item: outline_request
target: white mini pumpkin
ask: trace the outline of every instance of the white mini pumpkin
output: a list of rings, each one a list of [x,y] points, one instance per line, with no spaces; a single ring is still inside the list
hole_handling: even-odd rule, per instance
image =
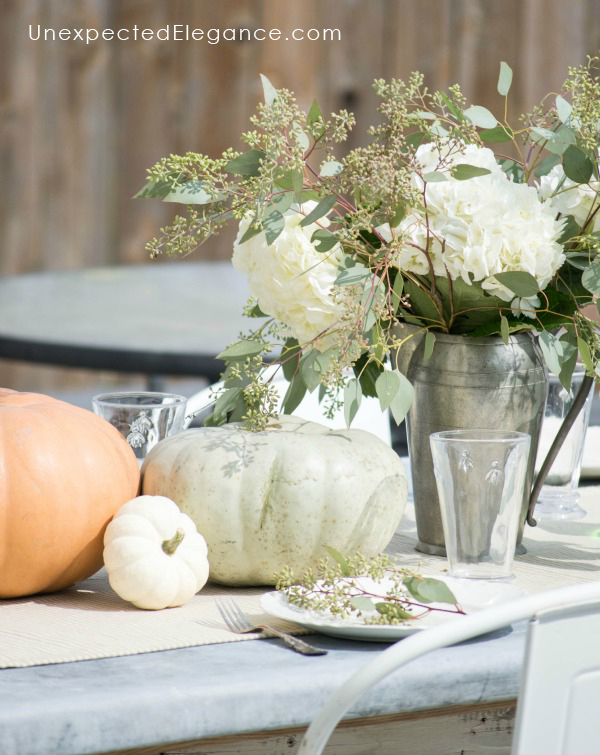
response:
[[[193,521],[186,515],[182,513],[173,501],[166,497],[143,495],[129,501],[119,509],[107,527],[104,538],[104,561],[112,588],[121,598],[142,609],[158,609],[180,606],[192,598],[207,582],[209,570],[206,541],[197,531]]]
[[[360,552],[369,558],[381,553],[391,539],[400,521],[407,499],[407,479],[402,462],[390,447],[372,434],[359,430],[334,430],[293,417],[282,416],[260,432],[249,432],[236,423],[221,427],[190,430],[161,442],[148,455],[142,468],[143,492],[169,496],[192,518],[207,540],[212,579],[225,584],[245,585],[274,583],[274,574],[287,565],[296,573],[301,573],[327,554],[322,546],[328,545],[347,555]]]

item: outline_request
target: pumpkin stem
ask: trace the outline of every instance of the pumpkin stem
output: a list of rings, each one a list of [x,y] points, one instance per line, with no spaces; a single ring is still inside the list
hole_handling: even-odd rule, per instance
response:
[[[185,533],[182,529],[178,528],[174,536],[170,539],[163,541],[162,545],[162,549],[167,555],[172,556],[175,552],[185,537]]]

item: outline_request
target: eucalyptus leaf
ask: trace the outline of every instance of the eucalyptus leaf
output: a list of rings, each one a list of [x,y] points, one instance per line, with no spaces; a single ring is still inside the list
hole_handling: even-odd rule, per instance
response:
[[[320,352],[314,348],[304,355],[300,361],[300,373],[305,384],[310,394],[321,384],[320,377],[322,367],[319,361]]]
[[[592,161],[584,152],[574,145],[570,145],[565,151],[562,158],[563,167],[566,177],[577,183],[588,183],[593,173],[594,166]]]
[[[271,83],[267,77],[261,73],[260,77],[263,89],[264,97],[266,105],[271,105],[274,101],[278,95],[278,91]]]
[[[283,175],[278,175],[275,181],[276,185],[281,188],[287,190],[297,191],[298,187],[302,188],[303,182],[303,177],[301,171],[286,171]]]
[[[238,244],[242,244],[260,233],[264,230],[261,224],[255,225],[251,223],[246,230],[242,236]]]
[[[577,362],[578,353],[576,345],[572,344],[568,344],[573,347],[573,352],[562,364],[558,377],[563,387],[567,392],[571,391],[573,373],[574,373]]]
[[[326,253],[339,243],[337,236],[325,229],[318,228],[311,236],[311,241],[315,246],[316,251],[320,253]]]
[[[576,133],[570,128],[562,124],[554,133],[554,138],[546,143],[546,149],[550,152],[559,156],[563,154],[570,145],[576,144],[577,138]]]
[[[504,286],[518,296],[524,298],[529,298],[536,295],[539,291],[539,285],[534,276],[527,272],[523,271],[512,271],[494,274],[495,279]]]
[[[374,610],[375,606],[374,602],[371,598],[364,596],[355,596],[350,599],[350,603],[353,608],[361,612],[365,611],[370,612]]]
[[[563,124],[567,124],[570,119],[572,111],[572,105],[560,95],[558,95],[555,100],[557,113],[559,118]]]
[[[551,142],[555,137],[555,132],[550,129],[535,126],[530,128],[532,133],[537,138],[535,139],[531,138],[537,143],[540,144],[546,141]]]
[[[431,135],[443,137],[447,136],[449,132],[441,123],[440,121],[436,119],[429,128],[429,132]]]
[[[525,174],[522,166],[514,160],[503,158],[498,161],[504,172],[509,176],[511,176],[514,181],[518,183],[523,183],[525,180]]]
[[[360,383],[357,378],[351,378],[345,386],[344,395],[344,414],[347,427],[349,428],[360,406],[362,398],[362,391]]]
[[[321,166],[319,175],[322,177],[333,177],[339,175],[343,170],[343,165],[339,162],[334,160],[330,160],[323,163]]]
[[[495,127],[498,122],[494,115],[485,107],[474,105],[464,111],[464,115],[473,123],[478,127],[487,129]]]
[[[464,121],[464,115],[460,109],[451,98],[451,97],[444,92],[440,92],[442,99],[448,108],[448,109],[457,120]]]
[[[306,387],[299,372],[297,372],[292,378],[282,402],[282,412],[287,415],[292,414],[302,401],[306,393]]]
[[[285,214],[289,209],[293,201],[293,193],[290,191],[283,191],[285,192],[276,193],[272,195],[271,200],[271,207],[277,209],[280,213]]]
[[[228,363],[225,370],[222,375],[223,384],[228,388],[233,387],[237,387],[244,388],[252,382],[252,376],[239,371],[239,365],[234,361]]]
[[[169,194],[173,186],[174,180],[162,180],[164,181],[155,182],[151,181],[145,184],[144,187],[133,196],[134,199],[141,198],[158,198],[162,199]]]
[[[310,109],[307,116],[307,126],[311,127],[323,120],[322,113],[318,103],[316,99],[314,99]]]
[[[584,287],[594,295],[596,296],[600,296],[600,262],[594,262],[585,269],[582,275],[581,281]]]
[[[571,343],[564,341],[547,331],[542,331],[539,335],[539,342],[544,358],[549,369],[552,373],[559,377],[563,367],[576,352],[576,347]]]
[[[509,342],[510,330],[508,320],[505,315],[501,315],[501,321],[500,330],[502,339],[506,346]]]
[[[578,350],[581,360],[586,367],[587,370],[591,373],[593,373],[595,368],[593,363],[592,354],[589,346],[582,338],[578,338],[577,341]]]
[[[428,111],[422,110],[413,111],[410,115],[420,120],[429,120],[433,121],[437,119],[437,116],[433,113]]]
[[[504,96],[508,95],[512,83],[513,73],[509,65],[504,61],[500,63],[500,70],[497,88],[500,95]]]
[[[414,389],[412,385],[404,375],[396,369],[392,371],[400,377],[400,389],[395,396],[390,405],[390,409],[397,425],[400,425],[405,418],[412,404],[414,397]]]
[[[491,171],[487,169],[467,164],[459,164],[451,170],[453,177],[458,180],[467,180],[472,178],[490,174]]]
[[[262,344],[252,340],[242,340],[233,344],[216,356],[216,359],[231,361],[235,361],[244,360],[248,357],[256,356],[262,352],[263,348]]]
[[[560,156],[555,154],[551,154],[542,160],[542,161],[535,171],[536,177],[540,178],[548,174],[555,166],[561,162]]]
[[[340,552],[331,546],[323,545],[323,547],[327,552],[334,560],[340,566],[341,570],[343,576],[351,576],[350,568],[346,559]]]
[[[511,141],[513,136],[513,133],[511,129],[498,124],[496,127],[488,129],[484,129],[479,132],[479,135],[482,141],[490,143],[499,143]]]
[[[567,253],[565,255],[567,263],[578,270],[583,271],[587,270],[590,265],[590,256],[589,252],[573,252]]]
[[[422,144],[426,137],[426,134],[422,131],[417,131],[410,134],[406,137],[406,141],[409,146],[416,149]]]
[[[215,419],[225,415],[233,410],[242,392],[242,387],[233,387],[230,388],[220,395],[216,402],[213,413]]]
[[[194,204],[203,205],[225,200],[228,195],[222,192],[209,191],[202,182],[194,180],[190,180],[176,187],[170,191],[163,197],[163,201],[186,204]]]
[[[288,338],[285,342],[281,356],[282,368],[285,379],[291,381],[295,373],[297,372],[302,352],[302,350],[297,339],[293,338]]]
[[[247,413],[247,408],[243,392],[238,396],[238,397],[236,402],[231,411],[229,415],[229,423],[240,422]]]
[[[381,410],[384,411],[389,408],[393,400],[400,389],[401,383],[397,373],[386,369],[377,379],[375,386]]]
[[[448,180],[446,175],[444,173],[437,171],[430,171],[432,172],[425,173],[422,177],[425,182],[442,182]]]
[[[393,214],[389,222],[390,227],[395,227],[403,220],[407,213],[406,205],[402,202],[399,202],[393,210]]]
[[[271,246],[283,231],[285,226],[285,220],[282,214],[277,210],[275,210],[263,220],[263,227],[264,227],[267,245]]]
[[[226,164],[225,169],[228,172],[236,175],[249,176],[258,176],[261,164],[266,156],[264,151],[253,149],[232,159]]]
[[[377,318],[374,308],[375,303],[384,306],[386,295],[386,286],[378,277],[374,277],[365,285],[361,299],[361,305],[364,311],[363,330],[364,334],[368,331],[375,325]]]
[[[580,227],[572,215],[566,215],[566,222],[564,226],[561,235],[558,240],[558,244],[564,244],[574,237],[579,235],[581,230]]]
[[[255,304],[253,308],[248,312],[247,316],[253,318],[261,318],[268,317],[268,315],[263,312],[260,308],[258,304]]]
[[[296,142],[299,147],[305,152],[309,148],[310,142],[308,135],[304,131],[298,124],[294,124],[292,130],[293,135]]]
[[[435,333],[429,330],[425,333],[424,344],[423,363],[428,362],[432,355],[435,344],[436,338]]]
[[[227,422],[227,415],[225,414],[215,416],[214,411],[209,414],[203,418],[202,423],[202,427],[217,427],[224,426]]]
[[[404,289],[410,300],[411,314],[422,319],[426,324],[439,323],[441,318],[439,313],[431,297],[420,287],[412,281],[407,279],[404,283]]]
[[[402,582],[410,594],[418,601],[424,603],[441,603],[454,605],[458,604],[456,598],[446,583],[433,578],[407,577]]]
[[[353,365],[353,370],[355,375],[360,381],[362,392],[364,396],[371,397],[377,397],[376,382],[380,374],[384,371],[384,366],[369,358],[367,354],[363,353]]]
[[[397,310],[400,303],[403,292],[404,286],[404,279],[400,271],[397,271],[392,290],[392,298],[391,302],[392,310],[395,313]]]
[[[335,285],[354,285],[363,281],[371,277],[372,272],[360,263],[348,269],[343,269],[338,275],[335,281]]]
[[[292,188],[294,192],[294,199],[297,204],[302,204],[302,198],[304,182],[304,179],[302,171],[293,171],[291,174],[291,178]]]
[[[302,219],[300,226],[304,227],[313,223],[329,213],[335,205],[337,201],[337,197],[334,195],[323,197],[307,216]]]
[[[301,189],[299,196],[300,197],[299,202],[296,196],[297,203],[301,205],[309,201],[317,201],[322,197],[318,191],[311,189]]]
[[[318,403],[321,404],[326,395],[327,391],[326,386],[322,384],[319,386],[318,397]]]

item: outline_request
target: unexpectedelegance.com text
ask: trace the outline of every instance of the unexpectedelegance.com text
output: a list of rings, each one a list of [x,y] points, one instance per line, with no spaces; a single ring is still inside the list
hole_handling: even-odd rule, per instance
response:
[[[279,29],[249,28],[202,29],[192,27],[187,24],[179,24],[167,25],[157,30],[135,26],[127,28],[114,29],[78,28],[43,28],[39,25],[29,24],[29,39],[33,41],[66,41],[77,40],[88,44],[98,41],[148,41],[152,40],[165,41],[202,41],[213,45],[226,42],[263,41],[341,41],[341,33],[339,29],[294,29],[286,32]]]

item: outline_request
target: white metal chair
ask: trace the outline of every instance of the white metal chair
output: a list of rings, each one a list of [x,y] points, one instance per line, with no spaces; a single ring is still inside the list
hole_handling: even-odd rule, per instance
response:
[[[352,429],[359,429],[368,431],[380,438],[389,445],[391,445],[391,435],[388,412],[382,412],[377,399],[369,397],[363,397],[360,407],[352,423]],[[312,421],[336,429],[341,429],[346,427],[343,410],[337,411],[332,419],[327,419],[323,414],[323,410],[318,401],[318,394],[316,390],[312,393],[307,393],[298,408],[294,411],[294,415],[308,421]],[[198,412],[210,404],[210,396],[212,388],[218,387],[219,383],[200,391],[188,399],[187,415]],[[273,382],[279,394],[280,405],[288,386],[288,382],[281,377],[276,376]]]
[[[432,650],[476,637],[520,621],[529,619],[526,646],[527,650],[522,674],[512,755],[597,755],[600,751],[597,722],[600,717],[600,580],[523,597],[413,635],[396,643],[376,657],[333,694],[308,728],[298,751],[304,755],[320,755],[337,723],[366,690],[404,664]]]

